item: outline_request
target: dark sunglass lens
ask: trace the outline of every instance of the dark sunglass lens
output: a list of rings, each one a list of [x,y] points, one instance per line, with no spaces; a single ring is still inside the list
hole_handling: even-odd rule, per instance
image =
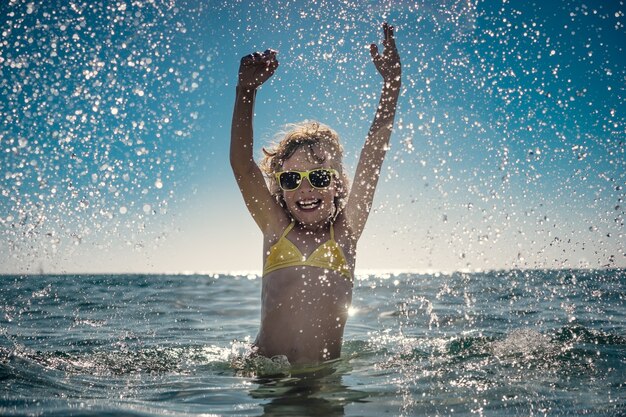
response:
[[[330,171],[324,170],[317,170],[310,172],[309,177],[312,186],[319,188],[324,188],[330,185],[332,175]]]
[[[280,176],[280,185],[282,189],[287,190],[291,190],[295,189],[299,186],[301,179],[300,173],[295,172],[283,172]]]

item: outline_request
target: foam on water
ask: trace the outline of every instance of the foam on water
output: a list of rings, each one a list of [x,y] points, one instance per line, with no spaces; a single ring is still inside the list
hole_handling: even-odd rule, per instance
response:
[[[572,415],[611,416],[625,412],[623,371],[626,352],[624,294],[625,270],[599,271],[515,271],[491,273],[437,275],[398,274],[393,280],[372,276],[356,282],[353,315],[349,318],[341,359],[317,367],[293,367],[283,358],[255,358],[250,344],[258,329],[260,279],[237,279],[231,276],[3,276],[0,299],[3,310],[0,343],[0,410],[3,415],[82,415],[126,413],[146,416],[204,414],[207,410],[216,415],[258,415],[264,412],[280,413],[369,416],[382,415]]]

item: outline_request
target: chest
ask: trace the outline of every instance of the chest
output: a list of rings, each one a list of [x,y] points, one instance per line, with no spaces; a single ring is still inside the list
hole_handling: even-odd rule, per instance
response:
[[[332,263],[337,262],[341,262],[345,263],[353,270],[355,249],[350,243],[350,239],[343,239],[342,236],[338,236],[331,231],[327,231],[320,233],[314,233],[298,230],[288,230],[280,236],[272,236],[264,239],[264,264],[280,262],[290,262],[315,265],[321,263],[328,262]]]

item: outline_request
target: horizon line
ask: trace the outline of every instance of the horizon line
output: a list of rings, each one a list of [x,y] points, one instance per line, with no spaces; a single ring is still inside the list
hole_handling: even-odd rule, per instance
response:
[[[359,277],[375,275],[382,275],[384,279],[402,274],[429,275],[451,275],[457,273],[484,273],[514,271],[596,271],[619,270],[626,270],[626,268],[617,266],[613,267],[604,267],[527,267],[503,268],[483,269],[479,268],[473,269],[443,270],[428,269],[392,268],[387,269],[375,268],[355,269],[355,277]],[[217,270],[213,271],[203,270],[197,271],[160,271],[162,272],[148,271],[106,272],[93,272],[85,271],[77,272],[73,271],[51,272],[39,271],[41,272],[0,272],[0,276],[45,276],[58,275],[62,276],[79,275],[91,275],[95,276],[108,275],[114,276],[125,275],[160,275],[183,276],[192,276],[196,275],[217,277],[222,276],[245,277],[249,279],[254,279],[262,276],[260,270]]]

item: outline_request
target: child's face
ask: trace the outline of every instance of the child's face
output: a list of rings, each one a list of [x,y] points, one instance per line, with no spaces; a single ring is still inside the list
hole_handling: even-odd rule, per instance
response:
[[[333,178],[331,185],[323,189],[319,189],[312,187],[308,179],[302,179],[299,187],[293,191],[282,191],[283,197],[287,208],[296,221],[308,228],[315,229],[324,226],[334,213],[334,201],[337,190],[337,186],[336,179]],[[282,167],[282,171],[306,171],[318,168],[332,168],[331,163],[332,159],[332,155],[326,155],[325,161],[321,163],[312,160],[310,156],[310,151],[308,147],[301,147],[296,150],[292,156],[285,161]],[[316,148],[315,152],[323,152]]]

